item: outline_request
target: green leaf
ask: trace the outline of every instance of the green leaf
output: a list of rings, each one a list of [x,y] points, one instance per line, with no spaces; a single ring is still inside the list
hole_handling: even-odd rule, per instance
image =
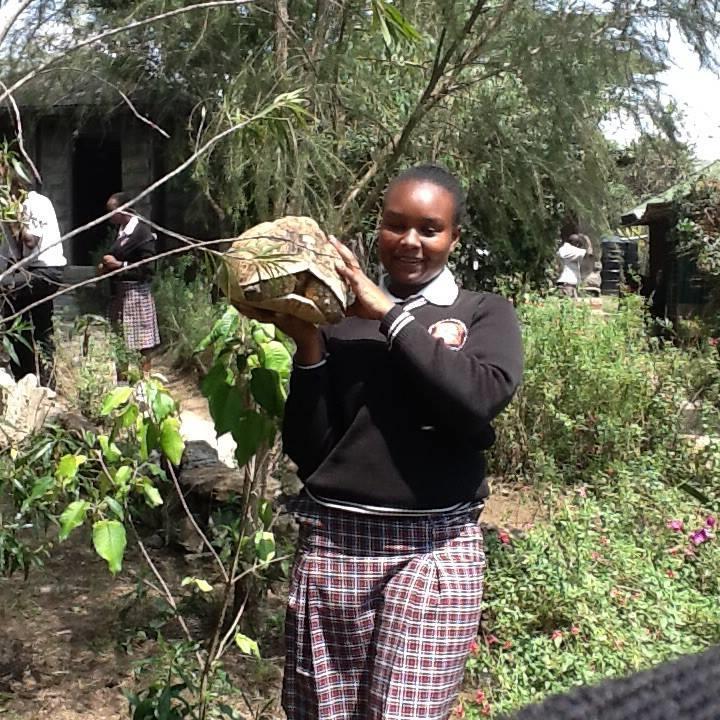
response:
[[[249,655],[253,655],[260,659],[260,654],[258,645],[256,641],[241,633],[237,633],[235,637],[235,642],[242,653]]]
[[[156,421],[159,423],[175,411],[176,407],[174,400],[169,394],[163,391],[159,391],[155,397],[152,406],[152,411]]]
[[[292,358],[286,347],[280,341],[274,340],[260,345],[259,354],[260,360],[264,368],[276,371],[283,381],[289,378],[292,366]]]
[[[239,467],[244,466],[248,461],[259,449],[263,441],[268,438],[273,428],[267,419],[255,411],[246,411],[238,420],[232,431],[232,435],[237,445],[235,455]]]
[[[123,455],[115,443],[111,443],[107,435],[100,435],[97,439],[102,451],[103,456],[106,461],[110,463],[116,463]]]
[[[266,500],[261,500],[258,507],[258,519],[262,522],[264,529],[268,529],[272,523],[273,515],[273,511],[272,504]]]
[[[149,481],[143,482],[143,492],[145,496],[147,504],[152,507],[156,507],[162,505],[163,501],[159,491]]]
[[[65,455],[60,460],[56,469],[55,473],[57,480],[69,480],[74,479],[80,466],[87,460],[86,456],[80,455]]]
[[[162,423],[160,433],[160,445],[163,452],[168,459],[176,466],[180,464],[185,447],[184,441],[180,433],[180,420],[177,418],[166,418]]]
[[[139,415],[139,408],[135,405],[128,405],[125,409],[119,416],[118,419],[121,427],[125,428],[132,427],[136,422]]]
[[[102,520],[94,523],[93,528],[93,544],[97,554],[107,562],[111,573],[116,574],[122,569],[122,563],[124,552],[126,545],[126,532],[123,524],[116,520]]]
[[[232,432],[238,421],[246,409],[245,401],[241,393],[237,387],[226,385],[224,393],[216,395],[208,402],[215,425],[215,429],[218,436],[222,435],[228,432]]]
[[[122,488],[127,487],[129,481],[132,476],[133,472],[131,467],[127,466],[121,466],[116,472],[114,477],[114,481],[116,485]]]
[[[208,593],[213,591],[213,587],[209,583],[203,579],[195,577],[186,577],[181,581],[181,586],[193,585],[203,593]]]
[[[276,546],[273,533],[266,531],[259,531],[255,533],[254,542],[256,554],[259,560],[263,563],[268,563],[276,556]]]
[[[122,505],[114,498],[110,496],[105,496],[104,501],[110,509],[120,521],[124,520],[124,510]]]
[[[78,500],[69,504],[60,516],[59,520],[60,524],[60,530],[58,536],[61,541],[66,540],[71,531],[83,524],[87,515],[87,511],[90,505],[87,501],[82,500]]]
[[[117,387],[107,396],[103,402],[100,412],[101,416],[106,416],[114,410],[128,401],[133,392],[133,388],[128,386],[124,387]]]
[[[200,386],[201,391],[205,397],[209,399],[214,395],[222,391],[227,382],[228,371],[223,362],[216,362],[201,381]]]
[[[196,353],[201,352],[219,340],[226,341],[234,336],[240,323],[240,315],[236,309],[232,306],[228,305],[220,319],[216,321],[208,335],[202,339],[195,349]]]
[[[257,403],[262,407],[270,414],[275,417],[281,417],[283,413],[285,401],[282,389],[280,377],[277,372],[264,368],[257,368],[252,371],[250,383],[250,388],[253,396]]]

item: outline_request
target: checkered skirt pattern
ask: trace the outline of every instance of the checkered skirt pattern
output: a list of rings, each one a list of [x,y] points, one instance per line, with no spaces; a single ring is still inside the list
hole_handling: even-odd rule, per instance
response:
[[[155,305],[150,284],[146,283],[127,281],[113,283],[111,309],[111,320],[117,327],[121,328],[128,348],[135,350],[151,349],[160,343],[160,338]]]
[[[480,620],[485,559],[477,512],[447,517],[387,518],[350,513],[310,504],[297,514],[300,525],[300,545],[293,570],[286,621],[286,660],[282,701],[289,720],[447,720],[462,681],[466,658]]]

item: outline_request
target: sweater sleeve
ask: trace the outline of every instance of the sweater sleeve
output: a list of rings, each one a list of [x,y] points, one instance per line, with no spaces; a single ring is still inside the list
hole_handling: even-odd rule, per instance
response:
[[[337,439],[332,419],[332,397],[327,357],[319,364],[307,367],[295,365],[292,372],[289,393],[285,407],[282,430],[283,448],[286,454],[297,464],[300,477],[304,479],[317,469],[335,444]]]
[[[428,409],[428,419],[438,427],[454,432],[463,437],[474,437],[495,418],[510,401],[521,380],[523,364],[521,336],[515,311],[511,304],[498,296],[487,294],[481,295],[462,350],[452,349],[442,340],[431,335],[425,327],[399,306],[392,309],[381,322],[381,330],[388,339],[389,351],[423,395],[424,403]]]
[[[129,264],[151,258],[155,253],[155,238],[149,227],[143,224],[139,223],[123,245],[118,244],[116,259]],[[145,264],[125,271],[119,275],[119,279],[143,281],[148,280],[152,275],[152,270],[150,262]]]

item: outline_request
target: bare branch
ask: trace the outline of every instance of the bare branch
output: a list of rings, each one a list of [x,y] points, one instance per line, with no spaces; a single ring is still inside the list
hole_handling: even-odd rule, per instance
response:
[[[6,0],[4,4],[0,9],[0,46],[7,36],[15,22],[22,12],[29,7],[33,0]]]
[[[7,90],[0,97],[0,102],[4,101],[9,92],[14,92],[42,72],[53,66],[60,60],[71,53],[112,36],[154,23],[189,12],[203,9],[227,6],[236,6],[252,4],[255,0],[212,0],[208,2],[194,4],[168,11],[143,19],[132,22],[117,28],[113,28],[90,37],[65,50],[58,55],[30,71],[20,78]],[[23,0],[24,4],[23,9],[29,5],[32,0]],[[3,28],[0,24],[0,33]]]
[[[200,537],[204,545],[207,547],[219,566],[222,575],[225,582],[229,581],[229,575],[222,561],[214,548],[199,526],[188,506],[183,492],[173,468],[170,463],[169,468],[170,474],[178,497],[185,512],[193,527]]]

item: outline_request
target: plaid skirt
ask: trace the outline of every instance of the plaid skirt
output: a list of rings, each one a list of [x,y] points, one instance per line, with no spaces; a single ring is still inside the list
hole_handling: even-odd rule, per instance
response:
[[[133,350],[140,350],[152,348],[160,343],[160,338],[155,305],[150,284],[146,283],[130,281],[119,281],[112,284],[112,298],[110,311],[112,323],[123,333],[127,347]]]
[[[485,556],[476,511],[449,517],[385,518],[329,509],[305,499],[294,509],[300,525],[300,545],[292,573],[286,620],[286,657],[282,701],[288,720],[447,720],[462,682],[466,659],[480,622]]]

